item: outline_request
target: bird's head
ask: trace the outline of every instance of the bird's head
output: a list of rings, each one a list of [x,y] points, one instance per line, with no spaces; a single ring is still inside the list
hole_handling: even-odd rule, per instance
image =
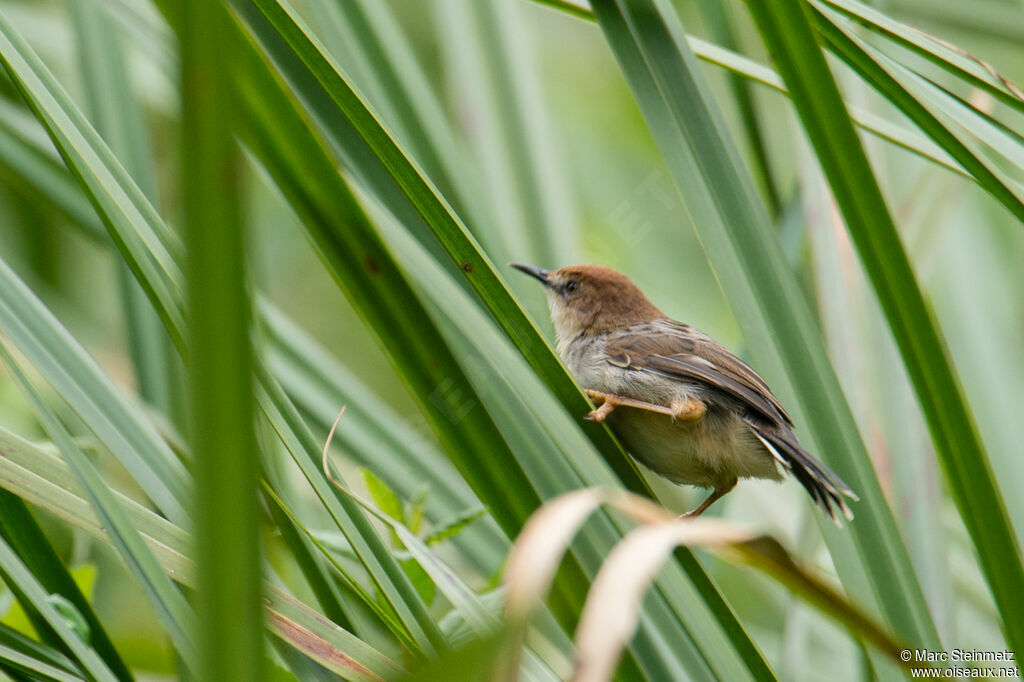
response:
[[[552,320],[559,340],[569,340],[582,335],[599,334],[660,318],[664,316],[627,277],[609,268],[592,265],[574,265],[551,271],[531,265],[512,262],[511,266],[534,277],[543,283],[547,291]]]

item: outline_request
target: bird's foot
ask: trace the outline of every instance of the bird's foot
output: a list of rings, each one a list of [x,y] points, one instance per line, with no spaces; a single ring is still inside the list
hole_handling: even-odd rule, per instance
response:
[[[610,401],[606,401],[597,408],[589,412],[584,418],[589,421],[599,422],[597,423],[603,422],[606,418],[616,407],[616,403]]]
[[[587,414],[584,418],[590,421],[603,422],[616,407],[628,407],[655,412],[672,416],[673,412],[671,408],[613,394],[588,389],[584,391],[599,407]]]
[[[684,401],[676,401],[672,403],[670,407],[673,420],[691,421],[697,421],[701,419],[706,412],[706,406],[704,402],[693,398],[689,398]]]
[[[712,505],[716,501],[732,490],[736,483],[735,478],[732,482],[724,486],[716,487],[708,497],[696,508],[679,516],[678,519],[690,519],[698,517]]]
[[[589,421],[603,422],[619,403],[618,396],[588,389],[585,392],[599,407],[589,412],[584,418]]]

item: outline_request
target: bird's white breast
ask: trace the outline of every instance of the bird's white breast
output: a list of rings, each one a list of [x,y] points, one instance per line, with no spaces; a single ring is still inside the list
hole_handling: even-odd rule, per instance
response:
[[[575,339],[559,339],[557,350],[570,372],[579,384],[589,389],[607,392],[613,392],[611,387],[617,383],[614,375],[623,371],[606,363],[605,348],[606,337],[601,335],[579,337]]]

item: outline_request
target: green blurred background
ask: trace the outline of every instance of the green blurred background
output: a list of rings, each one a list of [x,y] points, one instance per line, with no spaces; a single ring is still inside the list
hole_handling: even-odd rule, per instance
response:
[[[489,128],[504,116],[525,116],[541,150],[534,172],[544,174],[555,211],[542,217],[565,262],[540,262],[548,268],[581,261],[608,265],[629,274],[667,314],[702,329],[743,355],[747,349],[629,89],[598,27],[526,2],[505,2],[504,39],[511,41],[529,110],[493,112],[481,89],[488,66],[473,45],[494,37],[475,35],[463,0],[387,0],[454,129],[487,217],[478,234],[495,263],[534,258],[529,244],[517,243],[517,189],[499,167],[518,150],[493,147]],[[968,539],[939,474],[928,436],[893,343],[805,138],[785,97],[750,84],[779,206],[776,218],[788,256],[823,327],[832,358],[944,639],[986,650],[1002,648],[998,622]],[[864,140],[910,256],[937,312],[998,477],[1024,482],[1024,448],[1018,435],[1024,386],[1024,234],[1009,214],[972,183],[868,135]],[[128,394],[134,391],[114,252],[90,241],[30,191],[11,169],[0,162],[0,239],[5,257]],[[414,422],[418,411],[388,361],[320,263],[275,189],[249,165],[245,177],[246,220],[252,231],[252,270],[256,285],[398,412]],[[783,679],[832,679],[861,654],[842,631],[777,587],[721,562],[711,562],[714,575]],[[46,527],[70,566],[96,566],[93,593],[97,610],[132,664],[158,675],[172,671],[172,651],[145,600],[112,551],[49,518]],[[969,50],[1012,80],[1024,79],[1024,7],[1011,1],[892,0],[876,4],[888,14]],[[132,38],[133,29],[121,24],[113,36],[128,52],[128,78],[145,115],[146,135],[157,169],[158,204],[171,225],[179,221],[177,99],[161,46]],[[744,483],[713,510],[740,522],[757,522],[827,572],[830,560],[798,484]],[[68,4],[87,0],[25,2],[2,0],[0,7],[83,108],[89,107]],[[26,437],[45,437],[18,389],[5,373],[0,376],[0,424]],[[746,139],[726,71],[705,63],[702,68],[740,141]],[[502,270],[515,294],[550,338],[543,294],[530,280]],[[764,63],[767,58],[741,3],[727,2],[740,51]],[[717,42],[707,0],[675,2],[689,33]],[[848,100],[899,121],[886,104],[838,67]],[[42,135],[5,78],[2,105],[33,134]],[[340,42],[323,22],[325,9],[304,1],[305,16],[329,48]],[[1003,490],[1019,535],[1024,526],[1024,498],[1013,488]],[[700,494],[651,481],[683,509]],[[137,0],[103,0],[112,12],[153,11]],[[115,485],[132,485],[113,460],[104,456],[104,470]],[[270,554],[285,576],[295,573],[286,551]],[[8,594],[0,603],[6,623],[18,622]],[[491,576],[476,575],[471,581],[482,587]]]

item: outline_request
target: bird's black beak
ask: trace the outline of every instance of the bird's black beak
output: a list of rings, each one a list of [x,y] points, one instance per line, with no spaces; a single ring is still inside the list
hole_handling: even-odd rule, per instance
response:
[[[536,278],[546,286],[549,286],[548,276],[551,271],[539,267],[527,264],[513,262],[508,265]]]

